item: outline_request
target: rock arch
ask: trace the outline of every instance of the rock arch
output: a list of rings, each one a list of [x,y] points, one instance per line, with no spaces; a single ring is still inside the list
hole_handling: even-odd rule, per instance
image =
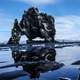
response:
[[[8,42],[8,44],[19,44],[20,39],[22,35],[24,35],[29,38],[27,39],[30,41],[33,41],[31,40],[37,37],[40,37],[45,39],[45,41],[53,41],[54,43],[55,31],[56,33],[54,23],[55,22],[53,17],[49,15],[48,15],[45,13],[40,13],[38,9],[36,8],[31,8],[29,9],[27,10],[29,11],[24,11],[24,15],[23,13],[22,18],[20,22],[18,24],[18,20],[16,19],[15,18],[14,25],[12,31],[11,36]]]

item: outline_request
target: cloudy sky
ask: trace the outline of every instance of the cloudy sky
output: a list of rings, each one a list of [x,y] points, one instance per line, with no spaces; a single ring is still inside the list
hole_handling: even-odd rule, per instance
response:
[[[10,36],[10,34],[15,17],[16,19],[17,17],[19,21],[21,17],[21,16],[23,13],[23,11],[28,9],[29,8],[35,6],[33,7],[37,7],[39,8],[41,12],[45,12],[50,15],[52,15],[55,19],[56,35],[56,39],[63,39],[72,40],[70,39],[75,40],[80,40],[80,0],[0,0],[0,28],[1,26],[0,31],[0,41],[4,41],[8,40],[8,39]]]

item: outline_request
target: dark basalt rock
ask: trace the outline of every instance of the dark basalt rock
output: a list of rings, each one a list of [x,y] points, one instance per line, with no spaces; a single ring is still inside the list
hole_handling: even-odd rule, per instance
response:
[[[53,17],[49,15],[48,15],[45,13],[40,13],[38,9],[33,7],[31,8],[29,8],[26,12],[25,10],[23,16],[22,14],[22,18],[19,23],[17,19],[15,19],[14,24],[11,35],[11,37],[8,42],[9,44],[12,43],[10,44],[15,44],[19,43],[19,41],[22,35],[26,35],[27,36],[29,41],[31,41],[35,38],[38,37],[43,38],[46,40],[44,41],[49,41],[50,43],[50,41],[54,42],[55,32],[56,32],[55,29],[54,22],[55,22]]]
[[[73,65],[80,65],[80,60],[78,61],[76,61],[71,64]]]

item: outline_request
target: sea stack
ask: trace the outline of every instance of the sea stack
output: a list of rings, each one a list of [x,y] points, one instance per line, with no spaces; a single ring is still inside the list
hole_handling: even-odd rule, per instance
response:
[[[20,39],[22,35],[24,35],[29,39],[27,40],[32,42],[34,38],[39,37],[44,39],[44,41],[50,42],[54,42],[55,40],[55,31],[56,33],[54,22],[55,24],[55,21],[53,17],[45,13],[41,12],[38,12],[40,11],[36,8],[32,7],[33,8],[29,8],[26,12],[25,10],[20,21],[19,23],[17,19],[15,19],[12,31],[11,36],[8,42],[8,44],[19,44]]]

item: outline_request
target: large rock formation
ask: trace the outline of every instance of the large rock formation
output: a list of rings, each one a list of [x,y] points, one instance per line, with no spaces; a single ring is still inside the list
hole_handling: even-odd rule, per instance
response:
[[[29,41],[31,41],[35,38],[37,37],[44,38],[46,42],[47,41],[51,41],[54,42],[55,30],[54,22],[55,22],[53,17],[49,15],[48,15],[45,13],[40,13],[38,9],[36,8],[32,8],[34,7],[30,8],[26,11],[24,11],[24,15],[23,13],[22,18],[18,24],[18,20],[16,19],[15,18],[14,25],[12,30],[12,34],[11,37],[8,42],[9,43],[13,44],[11,43],[15,44],[13,43],[19,43],[20,38],[22,35],[26,35],[27,36]]]

